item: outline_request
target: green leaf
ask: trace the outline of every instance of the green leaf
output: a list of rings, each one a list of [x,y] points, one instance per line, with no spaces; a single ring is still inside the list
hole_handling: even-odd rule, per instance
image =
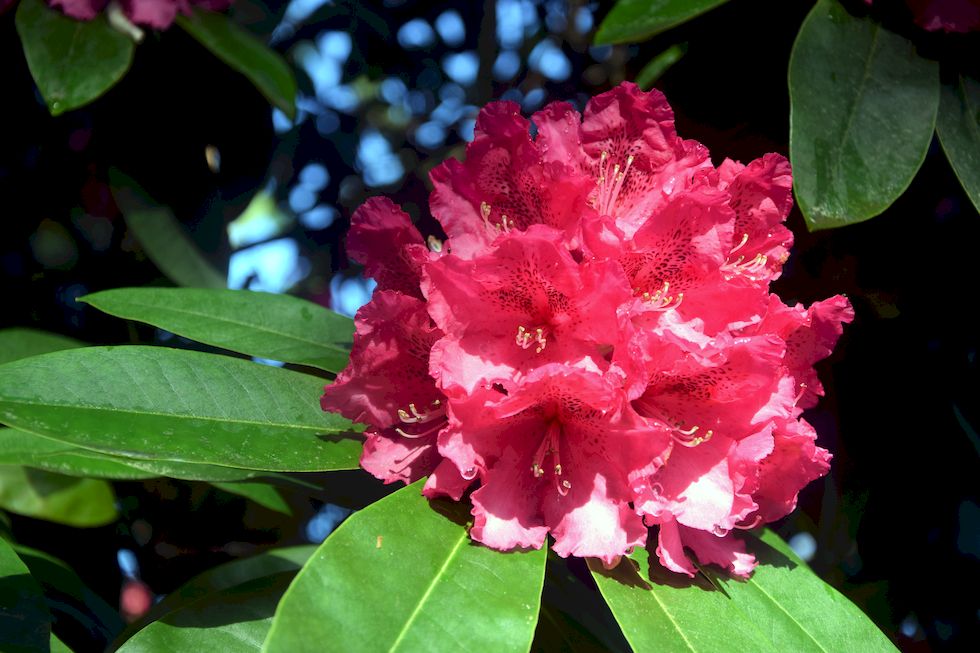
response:
[[[160,270],[172,281],[180,286],[206,288],[226,288],[226,276],[218,272],[204,256],[169,208],[161,206],[154,202],[132,179],[113,169],[110,174],[114,198],[124,216],[126,223],[135,235],[147,255]]]
[[[603,570],[602,564],[590,559],[589,565],[596,583],[632,648],[637,651],[651,650],[704,652],[725,651],[775,651],[762,631],[735,608],[730,600],[708,583],[695,584],[671,575],[644,549],[638,549],[611,571]]]
[[[226,492],[241,496],[271,510],[291,516],[292,511],[275,486],[262,483],[235,483],[213,482],[213,486]]]
[[[280,56],[257,38],[224,15],[195,8],[191,17],[177,16],[177,24],[228,65],[248,78],[269,102],[284,112],[291,121],[295,116],[295,103],[297,91],[296,81],[290,68]]]
[[[134,46],[132,39],[111,27],[103,15],[89,21],[80,21],[67,16],[40,0],[22,0],[16,13],[16,26],[30,71],[52,115],[57,115],[89,103],[103,94],[124,76],[132,61]]]
[[[835,0],[820,0],[805,20],[795,42],[789,66],[789,87],[791,103],[790,154],[797,200],[811,230],[832,228],[867,220],[886,210],[908,187],[924,159],[932,138],[939,101],[938,64],[917,55],[913,43],[887,30],[869,18],[854,18]]]
[[[687,43],[671,46],[649,61],[637,75],[635,81],[640,88],[646,91],[650,90],[658,79],[686,53],[687,49]]]
[[[122,630],[123,624],[117,609],[111,606],[95,592],[87,586],[75,572],[66,563],[43,552],[20,545],[16,545],[15,550],[41,588],[50,613],[54,616],[55,622],[63,626],[67,620],[77,623],[82,632],[86,632],[102,641],[109,642]]]
[[[595,35],[594,43],[598,45],[642,41],[692,19],[726,2],[728,0],[619,0],[602,21]]]
[[[81,347],[86,344],[68,337],[43,331],[26,328],[8,328],[0,330],[0,364],[27,357],[49,352]]]
[[[121,347],[95,347],[51,353],[0,366],[0,420],[8,425],[75,445],[117,455],[273,471],[320,471],[357,468],[361,445],[360,438],[352,437],[350,422],[337,415],[321,411],[318,403],[323,380],[296,372],[217,355],[155,347]]]
[[[976,209],[980,212],[980,81],[960,75],[957,79],[955,86],[946,85],[942,87],[937,130],[943,148],[960,182]]]
[[[891,642],[857,606],[814,574],[777,535],[768,530],[749,538],[749,551],[755,554],[760,564],[749,580],[743,583],[723,576],[716,578],[740,611],[770,637],[778,651],[834,651],[855,650],[869,653],[878,651],[893,653],[897,650]]]
[[[291,571],[270,576],[266,576],[203,597],[150,624],[135,634],[119,649],[119,653],[158,653],[162,651],[219,651],[223,653],[258,653],[268,631],[277,603],[293,576]]]
[[[51,653],[72,653],[71,649],[66,645],[52,633],[50,637],[50,649]]]
[[[692,582],[667,572],[644,550],[637,551],[611,572],[589,562],[594,579],[634,650],[697,651],[896,651],[891,643],[857,607],[820,579],[773,533],[766,531],[760,536],[748,536],[748,550],[756,555],[759,565],[748,580],[739,580],[708,570]]]
[[[297,572],[317,548],[313,544],[275,549],[250,557],[232,561],[208,570],[195,577],[152,607],[145,618],[146,622],[154,621],[202,597],[246,583],[253,580],[286,572]]]
[[[75,446],[18,429],[2,428],[0,432],[0,465],[20,465],[72,476],[121,480],[138,480],[164,476],[183,480],[198,481],[240,481],[268,475],[254,470],[237,469],[229,467],[162,460],[149,460],[117,456]]]
[[[48,650],[50,637],[50,616],[47,611],[41,589],[11,546],[4,539],[0,538],[0,651],[7,653],[23,653]]]
[[[200,342],[257,357],[312,366],[332,372],[340,372],[347,364],[354,329],[352,320],[313,303],[292,296],[240,290],[215,290],[180,288],[122,288],[91,294],[80,299],[107,313],[120,317],[142,321]]]
[[[336,650],[353,651],[528,651],[537,618],[546,557],[545,550],[499,553],[470,541],[466,527],[460,518],[445,515],[459,505],[429,501],[420,495],[423,480],[394,493],[348,518],[321,546],[296,577],[280,604],[263,650],[267,653],[321,651],[326,641]]]
[[[0,508],[25,516],[77,527],[92,527],[106,525],[116,520],[118,516],[115,506],[115,497],[110,485],[102,480],[74,478],[40,470],[8,465],[0,465]]]
[[[0,465],[19,465],[77,477],[129,480],[137,480],[151,478],[156,475],[129,466],[114,458],[16,429],[4,428],[0,430]]]

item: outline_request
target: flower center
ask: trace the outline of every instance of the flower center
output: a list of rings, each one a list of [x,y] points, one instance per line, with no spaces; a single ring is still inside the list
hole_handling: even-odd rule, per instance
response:
[[[429,410],[425,411],[419,411],[414,403],[408,404],[408,410],[398,409],[397,413],[403,425],[421,425],[435,422],[432,426],[425,427],[419,432],[411,433],[404,430],[400,427],[396,427],[395,431],[404,437],[414,439],[425,437],[439,431],[446,422],[446,410],[440,399],[431,402]]]
[[[520,347],[526,350],[535,345],[535,353],[540,353],[547,347],[547,338],[543,328],[529,329],[522,325],[518,327],[514,342]]]
[[[508,232],[515,227],[514,221],[505,214],[502,214],[499,223],[492,223],[490,219],[492,209],[491,205],[486,202],[481,202],[481,215],[486,227],[493,237],[501,233]]]
[[[542,478],[545,474],[544,461],[547,456],[551,457],[553,464],[553,476],[556,489],[561,496],[567,496],[572,484],[567,480],[561,478],[563,471],[560,456],[559,443],[561,428],[558,422],[551,422],[534,456],[531,469],[532,475],[536,478]]]
[[[634,160],[634,155],[628,156],[624,166],[616,163],[609,169],[610,158],[608,151],[602,151],[600,156],[599,169],[599,176],[597,180],[597,192],[595,200],[595,207],[602,215],[613,215],[612,210],[621,191],[626,177]]]
[[[655,311],[665,311],[678,308],[682,303],[684,296],[683,292],[677,294],[676,297],[668,294],[669,288],[669,282],[665,281],[661,287],[654,293],[644,292],[640,295],[642,299],[650,304],[650,308]],[[641,289],[634,289],[635,293],[639,294]]]
[[[743,275],[752,280],[758,280],[761,278],[754,275],[765,269],[768,259],[767,255],[757,254],[747,261],[745,255],[738,255],[734,262],[732,259],[733,255],[745,246],[749,238],[748,234],[743,234],[739,243],[731,249],[725,263],[721,266],[721,270],[725,276],[726,280],[730,280],[736,276]]]

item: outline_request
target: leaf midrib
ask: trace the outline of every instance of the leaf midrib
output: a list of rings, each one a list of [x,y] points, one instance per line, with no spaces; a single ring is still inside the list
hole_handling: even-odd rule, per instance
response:
[[[459,550],[468,539],[468,535],[464,529],[459,535],[459,538],[440,568],[432,579],[429,585],[413,611],[403,626],[397,637],[389,649],[389,653],[394,652],[398,647],[411,628],[412,625],[418,616],[423,606],[427,601],[451,563],[456,556]]]
[[[110,407],[88,406],[73,404],[49,403],[7,399],[0,399],[0,405],[11,404],[23,406],[31,406],[47,408],[60,408],[75,410],[142,415],[172,419],[198,420],[269,427],[281,427],[296,430],[318,432],[339,432],[328,427],[317,427],[310,425],[251,420],[236,418],[226,418],[202,416],[180,413],[169,413]]]
[[[801,632],[816,645],[819,649],[825,653],[829,653],[813,635],[789,612],[777,601],[753,578],[749,578],[746,582],[746,584],[755,588],[765,596],[768,601],[779,609],[779,611],[786,615],[795,626]]]
[[[286,332],[278,331],[258,325],[213,315],[180,308],[162,307],[158,304],[149,304],[131,300],[123,302],[141,308],[148,308],[176,314],[209,319],[219,323],[224,323],[246,328],[276,336],[281,336],[301,343],[336,352],[347,353],[345,349],[315,340],[309,340]],[[126,319],[130,319],[150,324],[154,324],[145,318],[113,312],[113,314]],[[97,302],[88,302],[97,308],[106,312],[112,312],[100,306]],[[213,341],[206,344],[215,344]]]
[[[840,174],[843,147],[847,140],[858,108],[862,101],[870,76],[871,65],[882,28],[876,23],[861,79],[853,101],[847,111],[847,116],[840,140],[833,152],[832,164],[833,178],[838,179]]]

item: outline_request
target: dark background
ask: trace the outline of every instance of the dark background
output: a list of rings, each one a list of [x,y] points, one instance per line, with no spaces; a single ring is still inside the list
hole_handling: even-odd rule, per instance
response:
[[[650,58],[674,43],[687,43],[687,54],[656,83],[674,107],[679,134],[707,144],[717,165],[726,156],[746,162],[770,151],[788,154],[787,64],[792,43],[809,3],[736,1],[641,45],[590,48],[591,36],[608,7],[597,3],[491,0],[474,2],[338,2],[301,17],[303,4],[236,2],[235,15],[260,33],[274,34],[274,45],[296,68],[302,96],[296,124],[277,118],[247,80],[233,73],[177,28],[145,40],[127,77],[94,105],[51,119],[37,94],[22,55],[11,12],[0,16],[0,83],[4,116],[0,146],[0,265],[3,294],[1,326],[32,326],[96,343],[158,342],[164,333],[107,317],[73,300],[88,292],[127,285],[170,284],[143,253],[110,198],[109,167],[124,171],[161,203],[169,205],[219,270],[235,260],[256,265],[237,285],[260,288],[270,262],[255,254],[264,244],[294,248],[292,292],[328,305],[359,289],[340,244],[351,212],[366,196],[386,192],[413,214],[426,232],[427,170],[447,156],[459,156],[477,106],[504,96],[521,102],[528,113],[557,98],[577,102],[634,76]],[[815,538],[814,570],[858,603],[904,651],[959,650],[977,642],[980,518],[977,477],[980,448],[977,293],[980,223],[935,140],[924,166],[904,196],[883,215],[859,225],[809,235],[797,209],[787,223],[797,236],[792,256],[774,289],[788,302],[809,302],[842,292],[850,297],[858,313],[830,359],[819,366],[828,395],[808,417],[835,458],[831,473],[802,492],[799,510],[775,527],[786,539],[804,531]],[[115,551],[135,550],[143,578],[155,592],[166,593],[203,568],[274,545],[307,541],[306,523],[325,502],[357,508],[389,490],[360,472],[313,477],[324,493],[284,490],[296,514],[292,520],[202,484],[166,480],[115,484],[124,518],[112,527],[79,531],[13,516],[17,540],[60,556],[113,605],[122,580]],[[881,13],[886,23],[916,40],[922,54],[958,64],[978,62],[976,36],[948,38],[915,30],[901,7]],[[225,230],[262,187],[277,201],[281,219],[254,242],[233,247]],[[581,630],[585,608],[607,619],[593,592],[571,608],[554,591],[545,599]],[[456,12],[426,42],[424,30],[401,30],[413,18],[435,25],[446,11]],[[209,170],[203,151],[210,144],[221,152],[220,172]],[[623,645],[580,633],[583,648]],[[504,49],[516,72],[493,66]],[[576,562],[569,572],[587,576]]]

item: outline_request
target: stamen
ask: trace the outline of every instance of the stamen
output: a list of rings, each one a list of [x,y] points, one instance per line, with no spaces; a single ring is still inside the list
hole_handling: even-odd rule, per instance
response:
[[[730,250],[730,254],[733,254],[740,249],[747,243],[749,236],[747,233],[744,233],[741,238],[739,244],[734,247]]]
[[[756,514],[755,518],[751,524],[747,525],[740,525],[736,524],[735,528],[743,530],[750,530],[755,528],[761,524],[763,520],[762,514]]]
[[[535,353],[540,353],[547,347],[547,338],[545,337],[543,328],[537,328],[532,332],[523,326],[519,326],[515,338],[515,343],[523,349],[528,349],[536,342]]]
[[[487,228],[495,233],[508,232],[515,227],[515,222],[504,213],[501,217],[501,222],[496,224],[491,223],[490,219],[492,208],[487,202],[481,202],[481,216]]]
[[[397,413],[400,420],[405,424],[422,424],[433,422],[435,423],[431,426],[418,433],[409,433],[399,427],[394,428],[398,434],[409,439],[416,439],[426,437],[440,430],[446,423],[446,410],[440,399],[435,399],[430,403],[429,410],[422,412],[418,410],[415,403],[408,404],[408,410],[398,409]]]
[[[428,235],[427,242],[429,249],[433,252],[438,253],[442,252],[443,245],[443,241],[439,239],[432,235]]]
[[[667,294],[669,289],[669,282],[665,282],[661,288],[651,295],[649,292],[643,292],[640,297],[651,304],[651,309],[655,311],[665,311],[675,309],[681,305],[684,295],[683,293],[678,293],[676,298]]]
[[[601,214],[612,215],[616,201],[623,187],[624,183],[635,157],[631,155],[627,157],[625,164],[615,163],[610,174],[608,165],[610,156],[608,151],[602,151],[600,157],[594,206]]]
[[[417,439],[425,437],[437,432],[445,425],[445,421],[440,421],[427,429],[419,433],[408,433],[402,429],[397,427],[394,430],[400,435],[409,439]]]
[[[706,431],[703,436],[696,435],[701,427],[697,425],[685,430],[680,428],[680,423],[674,427],[674,434],[672,434],[674,441],[681,445],[689,448],[693,448],[710,440],[713,435],[713,430]]]
[[[571,487],[571,482],[562,478],[563,470],[560,458],[559,444],[561,428],[557,422],[551,422],[534,456],[531,468],[533,478],[540,478],[545,475],[544,458],[551,455],[553,463],[553,476],[556,489],[561,496],[566,496]]]
[[[798,405],[800,401],[806,393],[808,387],[806,383],[800,382],[800,388],[799,392],[794,400],[794,406]]]
[[[768,255],[757,254],[747,261],[745,259],[745,255],[740,255],[733,261],[727,259],[721,268],[727,280],[730,280],[736,276],[743,275],[752,280],[756,281],[762,278],[756,274],[763,272],[768,262]],[[731,250],[731,254],[743,247],[748,238],[746,234],[739,245]]]

